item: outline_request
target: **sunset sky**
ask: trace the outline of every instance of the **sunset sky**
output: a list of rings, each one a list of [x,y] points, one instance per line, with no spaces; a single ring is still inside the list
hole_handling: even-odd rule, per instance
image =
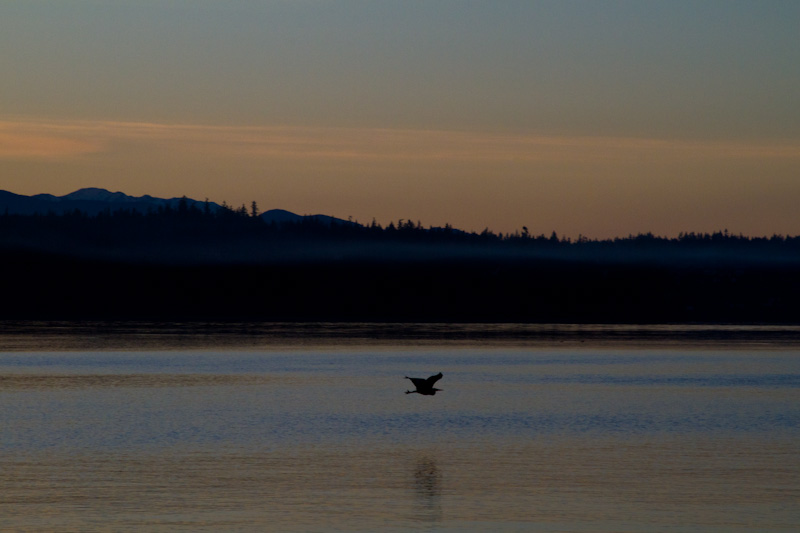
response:
[[[83,187],[100,187],[133,195],[183,196],[238,205],[256,200],[261,209],[282,208],[301,214],[321,213],[365,222],[410,219],[428,226],[449,223],[466,230],[512,232],[526,225],[531,232],[602,238],[647,232],[668,236],[725,229],[750,235],[800,234],[800,2],[758,0],[638,1],[252,0],[25,1],[0,2],[0,189],[20,194],[65,194]]]

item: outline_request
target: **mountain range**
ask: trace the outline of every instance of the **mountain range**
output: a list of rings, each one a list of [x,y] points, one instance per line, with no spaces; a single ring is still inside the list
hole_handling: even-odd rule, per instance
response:
[[[41,194],[26,196],[0,190],[0,213],[24,215],[40,214],[44,215],[49,213],[60,214],[70,213],[78,210],[92,217],[107,210],[114,211],[120,209],[136,210],[143,213],[160,208],[177,208],[181,201],[185,200],[190,207],[194,206],[200,209],[209,209],[215,213],[223,207],[215,202],[200,201],[188,198],[159,198],[148,195],[137,197],[120,192],[113,192],[100,188],[83,188],[63,196],[56,196],[49,194]],[[300,215],[281,209],[271,209],[259,215],[265,222],[272,223],[298,222],[306,218],[312,218],[326,224],[354,224],[352,222],[325,215]]]

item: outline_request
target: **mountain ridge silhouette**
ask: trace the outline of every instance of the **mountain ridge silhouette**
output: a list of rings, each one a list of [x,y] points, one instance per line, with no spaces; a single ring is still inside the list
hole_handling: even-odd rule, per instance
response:
[[[149,195],[133,196],[119,191],[113,192],[103,188],[89,187],[79,189],[63,196],[57,196],[45,193],[27,196],[0,189],[0,213],[27,215],[65,214],[78,210],[90,216],[94,216],[107,210],[128,209],[144,213],[150,210],[168,207],[176,210],[183,200],[190,207],[194,206],[203,209],[207,208],[214,212],[222,209],[223,205],[209,201],[202,201],[186,197],[160,198]],[[356,224],[350,221],[323,214],[299,215],[284,209],[271,209],[259,214],[260,218],[268,223],[299,222],[307,218],[329,225],[333,223],[344,224]]]

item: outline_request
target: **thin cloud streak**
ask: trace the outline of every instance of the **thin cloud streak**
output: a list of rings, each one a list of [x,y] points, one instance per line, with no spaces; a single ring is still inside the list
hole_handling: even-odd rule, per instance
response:
[[[0,158],[19,158],[23,159],[32,158],[68,158],[101,151],[102,146],[79,136],[68,135],[46,128],[42,128],[37,125],[4,122],[0,121]]]
[[[0,158],[66,158],[125,150],[123,145],[132,143],[147,148],[199,152],[208,156],[274,159],[319,159],[363,161],[468,161],[503,162],[622,160],[631,157],[684,157],[718,159],[752,158],[783,159],[800,158],[800,142],[750,143],[735,141],[696,141],[661,139],[585,136],[519,135],[438,130],[274,126],[264,127],[199,125],[108,121],[66,121],[0,120]]]

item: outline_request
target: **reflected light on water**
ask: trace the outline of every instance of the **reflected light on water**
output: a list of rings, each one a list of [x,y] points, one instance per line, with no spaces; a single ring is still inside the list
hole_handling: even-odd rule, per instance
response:
[[[684,440],[669,443],[602,441],[592,444],[567,439],[548,442],[511,443],[498,448],[484,443],[448,449],[443,459],[433,459],[437,451],[385,446],[374,452],[368,449],[269,451],[247,454],[162,452],[154,454],[37,455],[4,460],[0,481],[4,491],[1,522],[35,530],[90,530],[105,524],[113,530],[166,530],[173,527],[238,530],[370,530],[427,525],[477,531],[492,523],[502,530],[505,525],[550,526],[563,531],[624,531],[661,530],[668,523],[677,531],[746,529],[790,530],[797,518],[796,462],[794,472],[785,461],[797,461],[795,443],[720,443]]]
[[[254,347],[245,341],[180,349],[172,342],[144,350],[118,340],[114,350],[34,350],[36,336],[14,341],[28,348],[0,351],[0,531],[548,531],[627,532],[654,531],[793,531],[800,519],[800,350],[781,341],[766,347],[746,343],[733,349],[717,342],[643,346],[641,339],[630,345],[605,343],[448,342],[359,341]],[[446,390],[434,397],[406,394],[406,375],[430,375],[441,370]]]

